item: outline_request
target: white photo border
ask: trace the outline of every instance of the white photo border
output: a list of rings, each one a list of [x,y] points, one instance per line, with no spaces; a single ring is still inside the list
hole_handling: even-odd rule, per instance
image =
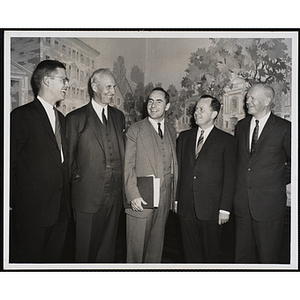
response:
[[[298,36],[299,32],[296,30],[251,30],[247,31],[231,30],[185,30],[152,30],[147,31],[143,30],[129,30],[125,31],[117,30],[58,30],[10,30],[4,31],[4,108],[4,162],[3,167],[4,171],[3,192],[4,197],[3,206],[3,270],[38,270],[42,271],[49,270],[127,270],[207,270],[298,270],[298,107],[299,59]],[[172,264],[83,264],[72,263],[68,264],[25,264],[9,263],[9,191],[10,133],[10,94],[11,38],[18,37],[46,37],[80,38],[174,38],[261,38],[265,37],[270,38],[292,38],[292,73],[291,98],[292,146],[292,165],[291,188],[291,241],[290,264],[278,264],[274,265],[256,264]]]

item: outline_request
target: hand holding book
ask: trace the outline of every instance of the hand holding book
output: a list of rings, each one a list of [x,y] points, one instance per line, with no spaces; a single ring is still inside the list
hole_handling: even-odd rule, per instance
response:
[[[132,210],[137,211],[143,211],[143,205],[147,205],[147,202],[142,199],[144,198],[139,198],[135,199],[130,202],[131,208]]]

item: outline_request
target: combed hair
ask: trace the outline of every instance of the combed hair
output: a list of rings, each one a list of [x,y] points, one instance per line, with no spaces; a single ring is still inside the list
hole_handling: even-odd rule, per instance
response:
[[[31,78],[31,84],[35,97],[38,93],[41,87],[41,83],[44,77],[47,76],[51,75],[57,68],[61,68],[66,70],[65,66],[63,63],[56,60],[42,60],[36,67]]]
[[[216,98],[212,96],[207,94],[208,95],[202,95],[197,102],[198,102],[202,99],[204,98],[208,98],[212,100],[211,101],[210,105],[213,110],[213,111],[217,111],[217,117],[220,111],[221,105],[220,101]]]
[[[168,104],[170,101],[170,96],[168,92],[166,91],[161,87],[157,87],[153,88],[149,94],[146,99],[147,104],[149,100],[149,98],[152,92],[156,91],[160,91],[164,93],[165,95],[166,104]]]
[[[91,100],[93,98],[94,92],[91,86],[92,84],[93,83],[97,81],[97,77],[100,75],[104,74],[111,75],[113,77],[114,77],[109,68],[101,68],[97,70],[93,72],[93,73],[90,77],[88,81],[88,91],[90,99]]]

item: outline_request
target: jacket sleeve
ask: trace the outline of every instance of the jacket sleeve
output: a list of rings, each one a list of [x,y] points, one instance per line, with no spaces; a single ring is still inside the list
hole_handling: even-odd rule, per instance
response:
[[[286,156],[285,169],[286,170],[285,174],[286,184],[289,184],[291,181],[291,123],[289,123],[289,126],[287,131],[285,135],[284,141],[284,145],[283,145],[285,152]]]
[[[29,136],[29,131],[26,125],[24,118],[24,114],[17,109],[11,113],[11,125],[10,148],[10,193],[11,193],[10,200],[10,207],[13,208],[15,204],[18,193],[18,183],[17,179],[18,175],[17,176],[18,170],[18,160],[19,156],[26,144]]]
[[[136,162],[137,152],[137,142],[138,132],[135,127],[134,129],[131,125],[131,127],[129,127],[126,133],[126,146],[125,151],[124,174],[125,192],[127,199],[128,203],[133,200],[140,197],[140,195],[139,191],[137,187]]]
[[[79,138],[84,126],[80,124],[85,124],[83,123],[85,122],[81,120],[79,123],[79,119],[76,115],[69,114],[66,118],[66,135],[68,143],[69,164],[69,168],[70,180],[80,177],[78,173],[78,169],[76,157],[77,157],[78,146],[78,142]]]
[[[225,150],[223,155],[224,155],[223,159],[224,163],[223,174],[223,182],[222,195],[221,199],[220,208],[221,210],[225,210],[230,212],[232,209],[233,198],[235,193],[236,177],[236,157],[235,140],[233,136],[229,136],[228,140],[226,144]]]

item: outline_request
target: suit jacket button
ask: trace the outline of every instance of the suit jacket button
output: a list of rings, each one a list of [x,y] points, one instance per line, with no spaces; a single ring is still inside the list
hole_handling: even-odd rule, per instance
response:
[[[197,179],[197,176],[194,176],[194,179]]]
[[[249,173],[252,169],[250,168],[248,168]]]

